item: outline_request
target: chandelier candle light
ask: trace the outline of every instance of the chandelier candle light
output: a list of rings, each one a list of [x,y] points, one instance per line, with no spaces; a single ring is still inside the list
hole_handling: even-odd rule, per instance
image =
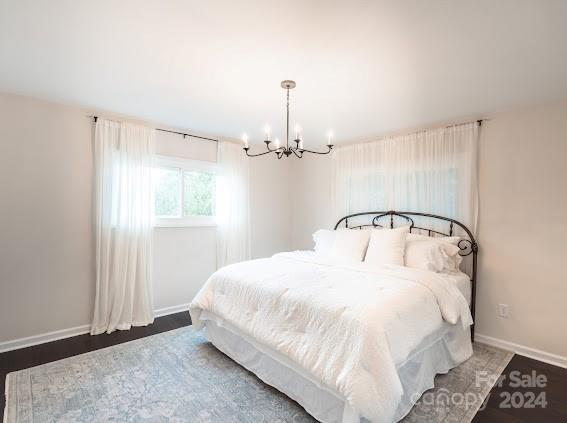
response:
[[[299,125],[295,125],[295,138],[291,143],[295,142],[295,146],[290,146],[289,135],[289,90],[295,88],[296,84],[293,80],[286,80],[281,82],[281,87],[285,89],[287,94],[286,110],[287,114],[286,119],[286,142],[285,146],[281,146],[278,138],[275,138],[274,143],[274,148],[271,147],[272,142],[270,138],[271,134],[270,128],[267,124],[265,127],[265,141],[267,151],[255,154],[249,154],[249,148],[248,139],[247,135],[243,135],[244,148],[243,148],[247,156],[252,157],[260,156],[271,153],[275,153],[279,160],[284,156],[288,157],[292,154],[301,159],[304,153],[321,154],[319,155],[329,154],[333,147],[332,141],[333,135],[332,131],[328,133],[327,151],[323,152],[315,151],[304,148]]]

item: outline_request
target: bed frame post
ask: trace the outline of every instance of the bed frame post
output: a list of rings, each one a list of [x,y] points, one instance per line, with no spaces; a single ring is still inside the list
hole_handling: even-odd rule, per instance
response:
[[[474,342],[475,322],[476,321],[475,316],[476,291],[476,282],[477,262],[478,246],[475,241],[471,246],[473,256],[472,258],[473,264],[472,262],[473,270],[472,268],[471,287],[471,314],[473,319],[473,323],[471,326],[471,341]]]

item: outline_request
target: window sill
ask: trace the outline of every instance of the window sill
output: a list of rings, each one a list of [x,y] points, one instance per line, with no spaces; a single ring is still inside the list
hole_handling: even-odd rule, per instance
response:
[[[176,218],[166,219],[168,218],[155,219],[152,225],[156,228],[168,228],[191,227],[216,227],[217,225],[215,218],[207,217],[193,217],[182,219]]]

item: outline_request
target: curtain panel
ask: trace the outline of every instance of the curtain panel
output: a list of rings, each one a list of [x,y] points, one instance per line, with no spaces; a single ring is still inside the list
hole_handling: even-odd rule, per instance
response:
[[[249,195],[249,159],[243,152],[241,146],[234,143],[220,141],[218,145],[218,167],[216,192],[217,226],[217,268],[233,263],[250,259],[250,218]]]
[[[333,153],[334,211],[336,219],[346,215],[359,212],[396,210],[429,213],[453,218],[465,224],[475,233],[478,215],[478,190],[477,159],[479,124],[475,122],[466,124],[418,132],[407,135],[386,138],[378,141],[340,147]],[[436,229],[447,229],[442,226]]]
[[[96,296],[91,334],[109,333],[117,329],[126,330],[133,326],[143,326],[153,322],[152,262],[152,182],[151,178],[154,152],[154,130],[142,126],[100,119],[96,122],[94,147],[95,157],[95,214],[96,266]]]

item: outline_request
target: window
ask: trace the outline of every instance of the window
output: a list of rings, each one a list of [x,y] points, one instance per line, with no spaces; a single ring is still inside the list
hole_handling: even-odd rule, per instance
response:
[[[154,218],[155,226],[167,227],[172,226],[215,226],[215,205],[216,167],[215,163],[161,156],[157,156],[153,173],[154,183]]]

